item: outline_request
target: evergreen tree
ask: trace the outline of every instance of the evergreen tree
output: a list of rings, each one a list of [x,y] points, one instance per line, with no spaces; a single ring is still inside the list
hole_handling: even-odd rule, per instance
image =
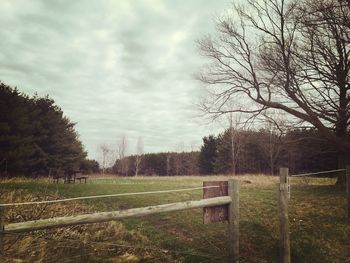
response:
[[[230,172],[232,169],[232,154],[231,139],[231,135],[229,130],[226,130],[226,131],[218,135],[216,141],[216,145],[217,149],[214,161],[214,172],[217,174],[224,174]]]
[[[86,159],[81,162],[80,169],[82,171],[85,173],[89,174],[92,173],[99,173],[100,170],[99,163],[95,160]]]
[[[200,151],[198,161],[199,170],[201,174],[213,174],[214,172],[214,166],[217,154],[217,142],[216,138],[212,135],[207,136],[209,137],[204,137],[203,140],[203,144]]]
[[[31,98],[24,94],[19,92],[16,88],[12,88],[0,82],[0,171],[2,174],[7,173],[10,175],[43,175],[53,171],[61,170],[63,172],[69,172],[79,169],[81,163],[86,157],[86,153],[75,129],[74,124],[68,118],[64,116],[62,110],[56,105],[54,101],[47,96],[43,98],[36,96]]]

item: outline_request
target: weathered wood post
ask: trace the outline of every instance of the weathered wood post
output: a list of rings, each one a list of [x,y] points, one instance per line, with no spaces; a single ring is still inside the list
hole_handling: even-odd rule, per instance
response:
[[[280,168],[280,182],[278,191],[279,195],[279,210],[280,232],[280,263],[290,263],[291,261],[290,246],[289,227],[288,204],[288,168]]]
[[[291,198],[291,191],[290,178],[287,170],[286,182],[287,184],[287,190],[288,200],[292,199]]]
[[[350,165],[347,165],[346,168],[346,174],[347,190],[347,218],[349,224],[350,222]]]
[[[228,215],[229,231],[228,238],[229,236],[229,262],[232,263],[238,263],[239,261],[239,190],[240,186],[238,180],[237,180],[232,179],[228,181],[228,195],[231,197],[232,201],[229,205]]]
[[[4,257],[5,259],[4,252],[4,235],[5,217],[5,207],[1,206],[0,207],[0,262],[4,262]]]

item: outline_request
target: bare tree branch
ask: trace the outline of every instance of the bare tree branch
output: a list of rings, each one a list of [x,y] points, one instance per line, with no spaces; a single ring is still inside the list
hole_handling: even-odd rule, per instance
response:
[[[211,63],[198,75],[198,79],[207,85],[209,97],[201,103],[202,110],[216,118],[222,114],[239,112],[250,117],[263,114],[268,108],[287,113],[292,116],[291,121],[298,125],[308,123],[319,130],[323,137],[338,146],[341,151],[346,152],[350,147],[350,143],[348,139],[350,98],[349,94],[350,48],[350,30],[349,26],[350,16],[350,6],[343,0],[336,1],[320,0],[306,0],[301,2],[278,0],[249,0],[245,6],[233,6],[233,14],[218,21],[218,37],[207,36],[198,42],[202,54],[210,58]]]

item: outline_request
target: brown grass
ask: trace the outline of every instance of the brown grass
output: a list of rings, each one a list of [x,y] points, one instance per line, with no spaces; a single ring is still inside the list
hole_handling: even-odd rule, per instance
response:
[[[96,224],[76,226],[44,231],[36,231],[35,233],[15,234],[9,234],[5,236],[5,262],[100,262],[104,258],[103,262],[139,262],[147,260],[151,262],[176,262],[173,258],[160,248],[152,247],[148,238],[136,230],[128,231],[121,222],[109,222]],[[78,202],[70,202],[63,205],[59,203],[47,205],[21,206],[10,207],[6,209],[6,222],[18,222],[58,216],[66,216],[94,212],[94,207],[85,205]],[[28,201],[33,201],[38,199],[38,197],[23,190],[1,191],[0,199],[2,203],[8,203]],[[45,199],[55,199],[59,196],[45,196]],[[138,248],[138,245],[147,246],[147,249],[142,248]]]

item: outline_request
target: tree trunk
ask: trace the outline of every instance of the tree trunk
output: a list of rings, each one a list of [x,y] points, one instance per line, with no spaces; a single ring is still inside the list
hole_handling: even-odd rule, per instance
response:
[[[338,169],[345,169],[347,164],[349,164],[349,153],[339,152],[338,157]],[[338,172],[337,180],[336,185],[343,186],[347,185],[346,184],[346,179],[345,172]]]

